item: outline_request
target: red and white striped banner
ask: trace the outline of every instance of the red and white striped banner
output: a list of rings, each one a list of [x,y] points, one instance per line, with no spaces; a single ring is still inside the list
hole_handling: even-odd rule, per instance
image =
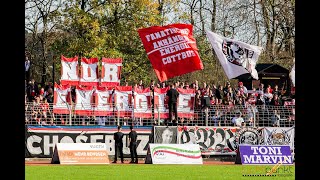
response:
[[[113,101],[112,94],[113,88],[111,87],[100,87],[100,86],[96,88],[95,93],[95,100],[94,115],[97,116],[108,116],[113,115]]]
[[[116,88],[115,86],[114,97],[115,108],[116,114],[114,114],[118,117],[131,117],[132,115],[132,86],[117,86]]]
[[[93,96],[93,91],[94,91],[92,86],[81,86],[83,87],[77,86],[75,90],[76,94],[75,107],[75,114],[80,115],[88,116],[92,115],[93,107],[92,108]]]
[[[69,114],[70,112],[69,108],[70,110],[71,106],[70,108],[70,90],[69,85],[59,85],[56,83],[55,82],[54,89],[54,96],[53,109],[53,113],[60,114]]]
[[[78,65],[78,57],[76,56],[72,58],[67,58],[62,55],[61,58],[61,74],[60,83],[63,85],[77,85],[79,84]]]
[[[149,118],[153,117],[152,116],[151,101],[151,95],[152,91],[148,88],[142,89],[135,87],[134,90],[134,117]]]
[[[99,82],[98,69],[98,58],[82,58],[81,61],[81,67],[79,84],[81,85],[92,86],[98,86]]]
[[[169,113],[168,104],[166,99],[166,94],[169,89],[169,87],[163,88],[156,88],[155,86],[154,91],[154,114],[155,118],[158,118],[160,116],[161,119],[169,118]]]
[[[102,58],[102,69],[101,76],[100,81],[101,79],[101,86],[119,86],[120,84],[121,73],[122,63],[122,59],[120,58],[115,59],[107,58]]]

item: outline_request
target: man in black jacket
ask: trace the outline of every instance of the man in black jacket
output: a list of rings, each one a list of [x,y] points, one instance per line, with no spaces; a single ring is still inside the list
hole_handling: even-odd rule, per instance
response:
[[[174,84],[171,84],[170,87],[170,89],[168,90],[166,95],[168,96],[169,115],[169,121],[172,121],[172,113],[174,113],[175,119],[173,122],[173,126],[174,124],[175,126],[178,121],[177,106],[177,101],[179,94],[177,90],[175,88]],[[166,125],[168,125],[168,122],[166,122]]]
[[[129,134],[129,145],[131,157],[131,162],[129,163],[138,163],[137,150],[137,133],[134,129],[133,131],[133,125],[131,125],[130,128],[131,132]]]
[[[117,160],[118,152],[119,150],[121,161],[121,163],[124,163],[123,154],[123,143],[122,139],[124,135],[121,131],[122,127],[120,126],[118,126],[118,130],[115,134],[114,132],[115,148],[115,154],[114,161],[111,163],[117,163]]]

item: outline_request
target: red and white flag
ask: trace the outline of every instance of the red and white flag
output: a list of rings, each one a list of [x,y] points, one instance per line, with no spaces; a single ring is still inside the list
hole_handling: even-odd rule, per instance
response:
[[[107,58],[102,58],[102,62],[101,81],[101,86],[108,86],[106,87],[115,86],[119,86],[120,84],[121,73],[122,65],[122,59],[120,58],[115,59]]]
[[[69,114],[71,109],[71,103],[70,98],[68,98],[70,95],[70,86],[68,85],[59,85],[56,83],[55,82],[54,89],[54,96],[53,109],[53,113],[60,114]]]
[[[92,86],[82,86],[84,87],[77,86],[75,90],[76,94],[75,106],[74,110],[75,114],[79,115],[88,116],[92,115],[93,107],[92,108],[93,98],[93,93],[94,91]]]
[[[152,91],[148,88],[142,89],[135,87],[134,92],[134,117],[149,118],[153,117],[152,116],[151,101],[151,95]]]
[[[177,107],[178,117],[189,118],[194,117],[194,106],[195,90],[193,89],[189,89],[177,88],[177,90],[179,93],[178,101],[177,103]]]
[[[113,103],[112,94],[113,88],[111,87],[102,87],[98,86],[95,91],[94,96],[95,96],[95,100],[94,115],[97,116],[108,116],[113,115]]]
[[[167,99],[166,96],[167,91],[171,88],[168,87],[164,88],[156,88],[155,86],[154,91],[154,114],[155,118],[161,117],[160,118],[162,119],[169,118],[169,114],[168,103],[166,100]]]
[[[259,57],[262,51],[262,47],[252,45],[239,41],[232,39],[227,38],[210,31],[206,29],[206,33],[209,40],[227,76],[230,79],[237,77],[243,74],[250,73],[254,79],[259,79],[258,74],[255,68]]]
[[[78,61],[78,57],[76,56],[72,58],[67,58],[62,55],[61,56],[61,76],[60,81],[61,85],[78,85],[79,83],[79,76]]]
[[[142,41],[147,54],[149,59],[158,78],[161,82],[165,81],[176,76],[178,76],[198,70],[203,70],[203,65],[199,55],[197,46],[196,45],[196,41],[193,35],[193,26],[189,24],[173,24],[165,26],[155,26],[137,30]]]
[[[81,61],[81,67],[79,85],[92,86],[97,86],[99,82],[98,73],[98,58],[82,58]]]
[[[115,112],[115,116],[120,117],[131,117],[132,115],[132,86],[118,86],[116,87],[115,88],[114,94]]]

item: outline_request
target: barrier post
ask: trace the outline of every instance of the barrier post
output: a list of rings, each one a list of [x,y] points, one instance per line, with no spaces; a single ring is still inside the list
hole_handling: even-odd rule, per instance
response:
[[[71,100],[71,105],[69,105],[66,101],[67,108],[68,106],[69,114],[69,125],[72,126],[72,102]]]
[[[69,108],[69,125],[72,126],[72,108]]]
[[[204,109],[205,113],[205,126],[208,126],[208,120],[209,112],[209,108],[207,107]]]
[[[158,115],[158,124],[160,127],[160,116],[159,105],[157,105]]]
[[[120,115],[119,110],[119,109],[117,107],[117,123],[118,127],[120,124],[120,120],[119,113]]]

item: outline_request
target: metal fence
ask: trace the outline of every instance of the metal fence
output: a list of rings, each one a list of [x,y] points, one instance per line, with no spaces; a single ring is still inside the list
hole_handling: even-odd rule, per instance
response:
[[[246,126],[261,127],[292,127],[295,123],[295,105],[281,106],[269,106],[263,105],[259,106],[247,104],[249,105],[236,105],[232,106],[224,105],[215,105],[211,106],[207,109],[194,109],[194,111],[188,112],[192,116],[186,117],[178,117],[177,125],[200,126],[236,126],[232,121],[234,117],[239,117],[239,113],[243,119]],[[25,105],[25,123],[29,125],[66,125],[70,126],[75,125],[101,125],[105,126],[124,125],[130,125],[132,124],[141,126],[160,125],[164,125],[165,119],[155,115],[156,111],[151,107],[152,111],[152,116],[148,118],[134,117],[135,110],[132,106],[128,108],[132,111],[127,114],[120,113],[117,109],[117,105],[112,104],[112,112],[108,115],[95,115],[94,110],[92,115],[80,115],[75,112],[75,105],[68,105],[68,113],[62,114],[53,113],[53,104],[43,103],[27,102]],[[163,109],[163,107],[155,107],[153,108]],[[93,103],[90,107],[94,107]]]

